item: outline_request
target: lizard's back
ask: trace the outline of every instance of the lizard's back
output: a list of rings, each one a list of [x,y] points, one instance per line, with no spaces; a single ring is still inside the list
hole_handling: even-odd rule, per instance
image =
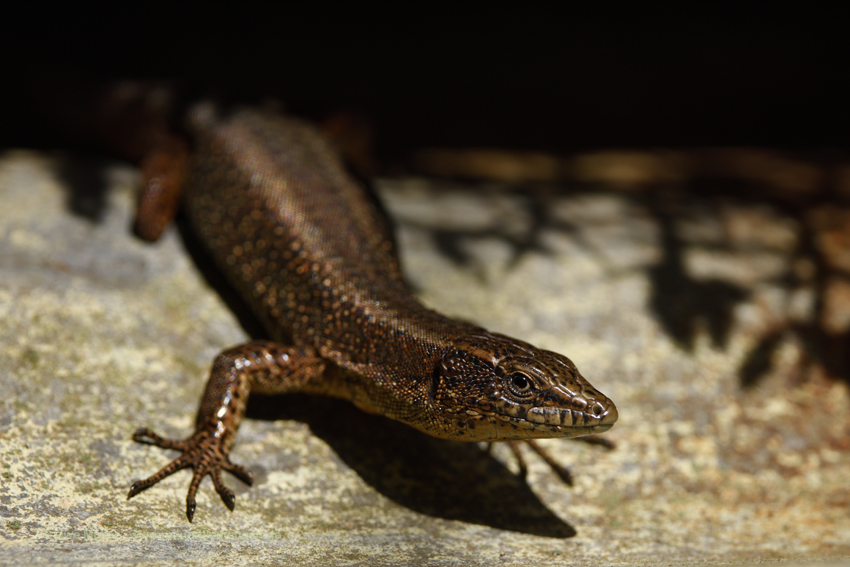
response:
[[[470,331],[474,327],[453,321],[423,307],[408,291],[403,281],[389,222],[369,194],[352,180],[328,144],[309,127],[295,119],[245,108],[220,117],[212,104],[200,104],[190,115],[190,126],[195,144],[183,200],[193,224],[212,254],[276,340],[289,339],[297,345],[314,346],[326,359],[365,374],[403,364],[406,357],[431,358],[445,341]]]

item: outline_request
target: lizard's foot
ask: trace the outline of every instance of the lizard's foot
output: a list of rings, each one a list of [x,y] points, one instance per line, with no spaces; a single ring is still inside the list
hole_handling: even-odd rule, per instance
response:
[[[516,458],[519,468],[519,476],[524,479],[527,475],[527,466],[519,448],[520,443],[524,443],[542,458],[557,476],[565,483],[570,486],[574,484],[572,474],[570,470],[556,461],[541,447],[532,439],[521,441],[508,441],[509,445]],[[572,438],[572,440],[601,446],[609,450],[614,448],[614,444],[605,438],[597,435],[589,435],[584,437]]]
[[[222,469],[232,473],[248,485],[253,484],[253,475],[247,468],[232,463],[222,445],[222,440],[213,427],[200,427],[190,438],[183,440],[164,439],[147,428],[140,428],[134,432],[133,439],[138,442],[180,451],[184,453],[155,474],[145,479],[133,483],[128,494],[128,499],[136,495],[177,471],[190,467],[195,471],[188,490],[186,512],[188,520],[192,522],[196,505],[195,496],[198,488],[205,475],[210,476],[219,495],[226,506],[232,511],[235,506],[235,496],[232,490],[224,484],[221,473]]]

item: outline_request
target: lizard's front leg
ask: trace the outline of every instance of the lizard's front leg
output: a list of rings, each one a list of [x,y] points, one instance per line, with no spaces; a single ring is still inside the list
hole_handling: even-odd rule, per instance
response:
[[[184,440],[165,439],[146,428],[140,428],[132,435],[135,441],[181,451],[182,455],[155,474],[146,479],[134,482],[128,494],[129,499],[179,470],[192,467],[194,472],[187,496],[187,518],[192,521],[196,505],[195,496],[200,483],[207,474],[211,477],[218,493],[227,507],[233,511],[235,504],[233,491],[224,484],[221,474],[223,468],[250,486],[254,477],[247,468],[232,463],[228,457],[251,392],[273,394],[300,391],[308,383],[322,375],[326,363],[310,349],[283,346],[270,341],[254,341],[222,352],[215,359],[198,414],[194,435]]]

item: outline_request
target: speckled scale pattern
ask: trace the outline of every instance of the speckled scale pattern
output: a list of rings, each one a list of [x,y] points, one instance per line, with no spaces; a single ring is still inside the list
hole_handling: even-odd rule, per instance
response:
[[[407,413],[421,419],[421,396],[428,394],[430,376],[421,376],[422,367],[433,367],[450,339],[477,330],[426,309],[410,294],[403,281],[388,222],[348,174],[331,148],[308,126],[292,118],[242,108],[229,115],[219,115],[212,105],[199,105],[192,114],[190,124],[195,143],[183,199],[193,225],[231,282],[250,302],[275,340],[314,348],[322,358],[349,372],[347,380],[361,381],[369,389],[387,389],[355,402],[365,409],[405,420]],[[351,396],[349,389],[330,379],[310,391]],[[375,407],[375,400],[381,400],[383,407]]]

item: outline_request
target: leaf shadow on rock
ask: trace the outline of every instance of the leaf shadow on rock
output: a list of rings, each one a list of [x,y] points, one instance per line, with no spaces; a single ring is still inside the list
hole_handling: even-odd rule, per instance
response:
[[[704,325],[715,347],[726,348],[733,324],[735,308],[750,297],[752,291],[741,285],[716,278],[706,279],[696,279],[687,272],[684,258],[687,245],[679,236],[675,227],[676,219],[664,202],[668,200],[653,197],[646,200],[647,208],[660,232],[661,260],[646,269],[652,285],[649,307],[668,334],[682,349],[692,351],[700,327]]]
[[[511,249],[508,267],[517,267],[525,254],[536,253],[546,255],[555,253],[541,237],[549,230],[571,239],[585,253],[595,258],[612,278],[619,273],[607,263],[604,252],[583,236],[583,224],[553,215],[552,198],[610,194],[629,204],[623,211],[639,211],[649,216],[658,232],[659,260],[640,267],[650,279],[648,309],[675,344],[687,353],[693,350],[700,332],[706,332],[714,348],[727,349],[739,307],[753,301],[760,285],[775,285],[788,297],[806,288],[813,293],[813,313],[802,319],[786,312],[766,328],[747,351],[737,373],[742,387],[754,387],[775,368],[774,358],[786,342],[798,342],[803,352],[795,371],[802,377],[814,368],[823,369],[830,377],[850,383],[850,331],[833,331],[823,325],[830,308],[826,298],[836,281],[850,281],[849,273],[829,263],[819,242],[827,231],[844,235],[847,199],[842,193],[840,176],[830,174],[847,167],[847,156],[826,153],[810,156],[767,151],[732,150],[716,152],[695,150],[687,154],[694,167],[689,177],[671,183],[666,177],[625,192],[591,184],[569,183],[559,187],[527,185],[488,187],[486,191],[513,196],[516,217],[531,219],[523,228],[496,221],[485,227],[447,227],[415,219],[406,219],[404,223],[426,232],[446,258],[465,269],[481,272],[478,259],[469,252],[468,242],[497,238]],[[787,268],[782,275],[747,284],[724,275],[691,275],[686,257],[695,244],[712,253],[739,255],[748,250],[727,233],[717,242],[693,242],[681,232],[681,222],[701,216],[723,223],[722,210],[731,207],[770,209],[773,215],[796,226],[796,250],[783,250]],[[775,170],[786,165],[789,172],[799,171],[801,165],[820,171],[815,184],[789,193]],[[775,253],[782,248],[778,243],[761,243],[749,251]],[[812,276],[801,278],[793,268],[800,262],[813,266]],[[730,173],[729,162],[737,168]]]

